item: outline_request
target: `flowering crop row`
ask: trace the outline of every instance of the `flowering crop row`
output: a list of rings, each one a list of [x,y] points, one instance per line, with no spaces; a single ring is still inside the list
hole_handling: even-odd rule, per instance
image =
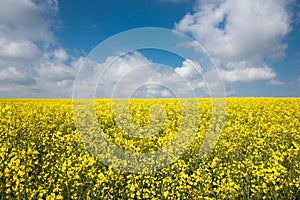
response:
[[[300,199],[300,98],[228,98],[226,102],[226,115],[220,126],[210,127],[212,123],[210,99],[198,99],[199,109],[198,125],[192,142],[184,152],[171,164],[155,170],[143,173],[133,173],[117,169],[102,162],[89,151],[73,118],[72,100],[62,100],[0,99],[0,199]],[[133,153],[154,152],[166,146],[175,138],[182,123],[184,117],[193,118],[194,113],[180,112],[181,106],[176,99],[141,99],[131,100],[128,111],[123,107],[116,106],[112,111],[112,101],[105,99],[100,99],[95,101],[98,123],[92,125],[101,129],[107,141],[116,145],[122,149]],[[202,157],[198,156],[208,130],[218,130],[222,131],[213,149]],[[161,106],[155,112],[152,117],[151,108],[155,104]],[[128,130],[132,130],[144,137],[138,137],[128,134]],[[138,127],[145,127],[152,123],[152,127],[146,130]],[[86,119],[84,115],[81,117],[81,121]]]

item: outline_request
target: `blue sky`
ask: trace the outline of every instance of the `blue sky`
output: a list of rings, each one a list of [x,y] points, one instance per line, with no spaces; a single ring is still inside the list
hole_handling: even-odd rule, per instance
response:
[[[180,32],[191,37],[200,43],[208,53],[218,69],[224,84],[226,96],[300,96],[300,9],[299,2],[295,0],[268,0],[264,1],[256,0],[241,1],[227,0],[132,0],[128,1],[116,0],[105,1],[37,0],[1,0],[0,8],[0,97],[71,97],[76,76],[92,50],[100,43],[117,34],[131,29],[145,27],[161,27]],[[146,97],[164,97],[185,96],[184,91],[185,85],[178,86],[179,76],[184,78],[198,89],[205,88],[203,81],[206,77],[205,73],[197,75],[192,65],[197,66],[201,69],[206,68],[195,59],[178,57],[172,53],[153,49],[143,49],[118,58],[105,75],[104,82],[105,88],[114,88],[125,75],[124,85],[133,87],[139,81],[145,80],[145,86],[137,88],[136,94]],[[108,61],[114,58],[113,54],[102,62],[94,66],[95,71],[102,70],[97,68],[105,68]],[[95,96],[111,96],[105,91],[100,88]],[[182,88],[181,93],[176,94],[167,88]],[[159,68],[158,63],[169,67],[173,72]],[[208,96],[212,93],[200,92],[196,92],[196,96]],[[135,66],[147,65],[143,71],[138,71]],[[142,78],[147,74],[147,80]],[[152,85],[147,81],[152,80]]]

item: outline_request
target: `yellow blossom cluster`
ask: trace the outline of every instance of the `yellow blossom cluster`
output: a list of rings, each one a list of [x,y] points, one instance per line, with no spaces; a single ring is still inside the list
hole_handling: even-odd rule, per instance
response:
[[[96,129],[100,129],[103,136],[108,142],[114,144],[125,151],[137,154],[148,152],[154,152],[168,146],[176,137],[180,129],[189,134],[191,128],[194,133],[191,143],[179,142],[179,149],[183,145],[188,145],[178,158],[172,160],[167,166],[159,167],[155,170],[139,173],[123,170],[113,167],[114,163],[103,162],[102,158],[91,152],[74,119],[74,112],[72,105],[72,100],[50,99],[0,99],[0,199],[300,199],[300,98],[228,98],[226,102],[226,115],[216,119],[212,115],[212,99],[197,99],[199,109],[197,115],[197,125],[195,130],[190,124],[195,124],[194,117],[195,113],[179,110],[184,106],[188,108],[194,106],[185,101],[187,105],[181,105],[178,99],[131,99],[127,108],[113,104],[113,100],[103,99],[95,99],[95,108],[97,115],[97,123],[91,123]],[[211,151],[201,155],[204,140],[208,134],[214,138],[213,131],[220,131],[220,135],[215,135],[216,140]],[[154,165],[161,165],[164,160],[155,160]],[[88,118],[84,116],[76,116],[89,123]],[[153,105],[160,105],[153,110]],[[140,160],[142,164],[148,160]],[[219,119],[219,123],[212,122]]]

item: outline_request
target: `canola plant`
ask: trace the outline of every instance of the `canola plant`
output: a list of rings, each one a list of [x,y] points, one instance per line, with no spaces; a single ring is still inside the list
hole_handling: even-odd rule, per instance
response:
[[[199,105],[194,139],[180,156],[167,165],[151,171],[136,173],[115,168],[111,165],[103,162],[86,146],[75,122],[71,99],[0,99],[0,199],[300,199],[300,98],[227,98],[226,103],[226,114],[222,120],[222,126],[211,127],[211,99],[196,99]],[[96,99],[95,107],[98,124],[94,123],[95,128],[100,130],[107,141],[116,145],[121,149],[137,154],[145,152],[154,152],[168,145],[176,137],[184,116],[191,117],[196,113],[180,112],[181,106],[176,99],[134,99],[130,101],[127,116],[124,115],[124,107],[115,106],[112,110],[112,101],[107,99]],[[199,156],[208,130],[212,131],[221,131],[213,148],[203,156]],[[161,106],[157,109],[158,117],[151,117],[151,108],[153,104]],[[127,131],[133,129],[136,135],[130,135]],[[147,129],[142,128],[152,123],[151,127]]]

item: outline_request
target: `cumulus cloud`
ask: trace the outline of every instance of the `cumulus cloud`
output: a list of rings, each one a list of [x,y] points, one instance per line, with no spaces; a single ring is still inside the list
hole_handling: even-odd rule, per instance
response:
[[[272,85],[282,85],[284,82],[277,80],[275,71],[269,65],[264,62],[265,57],[273,58],[284,57],[287,45],[282,41],[291,29],[291,21],[288,6],[291,1],[280,0],[276,1],[270,0],[263,1],[257,0],[236,1],[232,0],[218,0],[214,1],[204,0],[198,2],[194,12],[186,14],[175,26],[176,30],[189,34],[202,44],[215,61],[220,70],[220,74],[225,82],[248,82],[265,80]]]
[[[63,49],[61,48],[54,50],[54,57],[57,59],[62,61],[66,61],[68,58],[67,52]]]
[[[202,73],[203,69],[202,68],[198,63],[189,59],[187,59],[183,61],[182,66],[178,67],[175,68],[175,72],[181,75],[182,76],[187,77],[191,77],[195,74],[200,73]]]
[[[11,66],[10,66],[6,68],[5,68],[0,71],[0,81],[2,85],[9,84],[16,84],[27,85],[35,83],[35,81],[30,75],[23,73],[19,72],[15,67]]]
[[[233,70],[226,71],[224,70],[220,70],[221,76],[223,79],[224,80],[230,82],[246,82],[264,80],[269,80],[275,78],[276,75],[271,68],[267,67],[263,67],[261,68],[237,68]]]
[[[170,67],[154,63],[143,55],[137,51],[118,57],[115,56],[109,57],[102,63],[86,60],[77,78],[77,83],[75,89],[74,97],[91,97],[95,96],[100,97],[188,97],[197,96],[201,91],[203,95],[207,95],[206,86],[202,77],[201,76],[201,67],[197,62],[187,59],[182,62],[181,66],[175,67]],[[95,88],[97,89],[95,94]]]
[[[5,38],[0,38],[0,58],[4,59],[7,58],[12,58],[29,59],[34,58],[40,53],[38,48],[32,41],[28,40],[9,40]]]
[[[0,88],[1,96],[20,97],[52,97],[71,96],[72,87],[78,65],[77,63],[83,58],[78,58],[70,61],[68,54],[65,49],[56,44],[55,37],[53,31],[53,22],[52,18],[57,14],[59,6],[57,0],[1,0],[0,15],[0,78],[1,86]]]
[[[274,47],[280,51],[285,49],[282,45],[282,40],[290,30],[288,12],[287,14],[286,7],[287,1],[283,0],[274,1],[272,0],[262,1],[258,0],[238,1],[231,0],[219,1],[213,1],[203,0],[205,1],[200,1],[195,13],[184,16],[182,20],[176,24],[175,28],[180,31],[190,34],[198,40],[212,55],[223,59],[227,61],[241,61],[255,55],[263,53],[267,51],[273,51]]]
[[[220,74],[222,79],[226,82],[242,82],[263,81],[261,80],[270,81],[275,81],[276,75],[275,71],[270,67],[266,64],[259,60],[250,59],[238,62],[229,62],[225,63],[220,60],[216,60],[216,61],[220,67],[219,68]]]
[[[74,68],[64,64],[65,63],[57,62],[46,62],[44,63],[43,63],[37,68],[38,78],[44,81],[56,81],[69,80],[73,80],[76,72]]]
[[[4,37],[7,39],[13,40],[17,39],[21,40],[40,41],[47,41],[49,42],[54,40],[53,34],[50,30],[51,28],[51,24],[44,16],[44,11],[46,10],[52,14],[57,11],[57,0],[37,1],[34,2],[30,0],[2,0],[0,10],[0,37]],[[55,4],[55,6],[51,4]]]
[[[133,52],[124,56],[116,57],[109,57],[102,63],[95,63],[82,57],[74,58],[62,47],[57,44],[53,30],[53,18],[59,11],[58,0],[2,0],[0,10],[0,92],[2,96],[32,97],[70,97],[77,72],[84,61],[91,64],[81,76],[83,80],[81,84],[83,95],[91,88],[97,87],[96,92],[98,96],[109,96],[113,93],[123,97],[130,95],[145,97],[154,97],[191,96],[193,92],[200,94],[208,94],[213,92],[214,88],[221,89],[221,83],[214,81],[216,72],[210,71],[203,72],[202,67],[195,61],[188,59],[184,60],[181,65],[173,68],[167,67],[154,63],[139,52]],[[274,1],[268,0],[264,1],[254,0],[245,1],[221,0],[210,1],[204,0],[198,3],[194,13],[187,14],[175,25],[175,29],[189,34],[198,40],[213,57],[220,69],[220,74],[225,82],[247,82],[264,80],[273,85],[279,85],[284,84],[276,76],[275,71],[263,61],[264,56],[275,57],[283,56],[287,45],[283,43],[283,39],[290,30],[290,19],[286,9],[287,3],[283,0]],[[160,0],[167,2],[180,3],[188,0]],[[192,43],[187,45],[196,46]],[[221,94],[222,90],[216,92]]]

